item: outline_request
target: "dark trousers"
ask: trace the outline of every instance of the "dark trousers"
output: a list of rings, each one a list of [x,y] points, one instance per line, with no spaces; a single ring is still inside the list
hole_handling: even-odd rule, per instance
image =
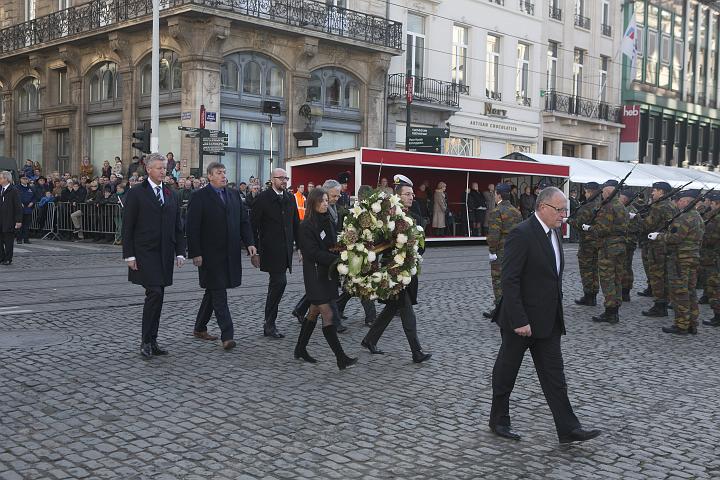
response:
[[[374,322],[377,316],[375,304],[374,300],[364,299],[360,299],[365,315],[365,322],[368,323]],[[340,296],[337,301],[340,312],[343,313],[349,300],[353,297],[345,291]]]
[[[156,342],[157,338],[160,319],[164,297],[164,287],[158,286],[145,286],[145,300],[143,309],[142,330],[142,343],[152,343]]]
[[[492,379],[493,394],[490,421],[491,426],[501,425],[510,426],[509,401],[526,349],[530,350],[540,384],[553,416],[558,436],[566,435],[576,428],[580,427],[580,423],[574,413],[567,394],[567,387],[564,374],[564,367],[561,349],[561,335],[558,327],[549,338],[522,337],[510,331],[501,330],[502,342],[493,370]]]
[[[421,351],[421,346],[417,335],[416,320],[413,307],[407,292],[404,291],[399,294],[404,296],[403,301],[396,300],[388,302],[380,313],[364,339],[371,344],[377,344],[384,331],[394,317],[396,313],[399,313],[404,331],[409,345],[412,352]]]
[[[0,232],[0,261],[7,261],[12,260],[13,254],[15,234],[14,232]]]
[[[234,336],[234,329],[227,301],[227,293],[226,289],[206,289],[199,309],[197,315],[194,330],[198,332],[203,332],[207,331],[207,326],[214,311],[216,319],[221,332],[221,341],[232,340]]]
[[[287,284],[286,271],[280,272],[269,272],[269,282],[265,307],[265,325],[274,328],[278,313],[278,308]]]
[[[29,240],[29,233],[30,227],[32,220],[32,213],[23,213],[22,218],[22,224],[17,237],[18,240]]]
[[[307,297],[306,295],[303,295],[296,305],[293,311],[298,313],[304,317],[306,316],[310,306],[310,302]]]

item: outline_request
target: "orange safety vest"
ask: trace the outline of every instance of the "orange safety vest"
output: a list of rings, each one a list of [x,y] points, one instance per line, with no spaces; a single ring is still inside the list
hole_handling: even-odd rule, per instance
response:
[[[305,202],[306,200],[304,196],[301,192],[297,191],[294,195],[296,200],[299,217],[301,221],[304,219],[306,209],[305,208]]]

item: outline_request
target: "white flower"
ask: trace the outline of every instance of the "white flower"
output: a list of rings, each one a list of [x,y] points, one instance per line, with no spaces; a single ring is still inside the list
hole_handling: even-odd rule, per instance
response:
[[[405,255],[403,254],[396,254],[393,259],[396,264],[401,265],[404,263],[405,259]]]
[[[382,279],[382,274],[379,272],[374,272],[371,277],[374,282],[380,282]]]
[[[400,278],[401,283],[404,285],[408,285],[411,281],[411,277],[407,275],[402,275]]]
[[[403,244],[407,243],[408,239],[407,235],[401,233],[399,234],[398,234],[396,239],[397,243],[402,245]]]
[[[363,210],[359,205],[355,205],[350,211],[356,218],[359,217]]]
[[[371,299],[369,300],[375,300],[379,297],[375,294],[371,294],[369,298]]]
[[[352,279],[352,283],[356,284],[360,284],[362,282],[362,278],[358,277],[356,277]]]
[[[420,251],[419,250],[419,246],[416,244],[413,245],[413,250],[416,252]]]
[[[392,288],[397,285],[397,282],[392,281],[394,280],[389,280],[388,283],[389,287]]]
[[[363,244],[359,243],[356,246],[356,250],[360,252],[362,252],[367,251],[366,247]]]
[[[416,227],[419,232],[424,232],[424,230],[422,226],[418,225]]]
[[[376,202],[371,205],[371,210],[375,213],[379,213],[382,209],[380,202]]]
[[[388,221],[387,226],[388,230],[390,231],[394,231],[395,229],[395,222],[393,221]]]
[[[414,276],[415,275],[417,274],[417,269],[416,267],[412,267],[410,271],[410,274]]]
[[[347,265],[340,263],[337,266],[338,273],[342,275],[346,275],[349,273],[349,269]],[[347,252],[342,252],[345,253]]]
[[[372,262],[376,260],[376,255],[374,251],[368,251],[368,261],[371,262]]]
[[[373,235],[371,231],[367,229],[365,229],[362,236],[365,240],[370,241],[373,239]]]
[[[348,253],[347,251],[343,251],[340,256],[341,260],[346,261],[348,260]]]

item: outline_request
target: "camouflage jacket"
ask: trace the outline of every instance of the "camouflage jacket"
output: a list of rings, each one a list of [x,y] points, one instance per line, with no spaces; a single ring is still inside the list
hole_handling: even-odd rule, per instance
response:
[[[625,208],[616,196],[612,201],[601,206],[590,231],[601,243],[600,247],[605,248],[608,253],[621,253],[625,252],[628,231],[629,215]]]
[[[600,195],[599,195],[591,202],[586,202],[579,207],[574,217],[568,220],[568,225],[578,231],[579,238],[581,242],[595,242],[595,237],[584,231],[581,228],[583,224],[590,224],[594,214],[594,210],[599,207],[601,202]]]
[[[666,223],[670,220],[677,214],[678,210],[674,203],[667,199],[661,202],[652,204],[649,213],[644,218],[640,216],[636,216],[632,222],[638,224],[632,228],[638,229],[641,236],[646,237],[648,233],[658,232],[665,227]]]
[[[699,259],[700,248],[705,230],[705,226],[701,215],[697,210],[693,209],[675,219],[666,232],[659,234],[657,241],[662,241],[668,247],[668,253],[678,260]]]
[[[637,246],[638,240],[640,233],[638,225],[630,222],[630,213],[637,214],[637,208],[632,204],[624,206],[624,207],[628,215],[628,225],[626,239],[626,243],[630,248],[634,248]]]
[[[701,254],[706,264],[714,264],[720,256],[720,215],[712,216],[717,212],[712,210],[707,214],[706,214],[704,219],[711,218],[705,226],[705,230],[701,250]]]
[[[522,216],[519,210],[508,201],[504,200],[498,204],[488,215],[488,228],[487,241],[490,253],[496,254],[500,260],[504,252],[504,242],[506,237],[515,226],[522,221]]]

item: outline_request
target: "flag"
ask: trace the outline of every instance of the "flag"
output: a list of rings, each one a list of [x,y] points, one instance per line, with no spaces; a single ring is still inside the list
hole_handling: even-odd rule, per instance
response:
[[[630,74],[627,80],[628,87],[636,77],[637,69],[637,58],[638,54],[636,46],[637,30],[637,26],[635,17],[633,13],[622,40],[621,49],[623,54],[630,58],[631,62],[630,67]]]

